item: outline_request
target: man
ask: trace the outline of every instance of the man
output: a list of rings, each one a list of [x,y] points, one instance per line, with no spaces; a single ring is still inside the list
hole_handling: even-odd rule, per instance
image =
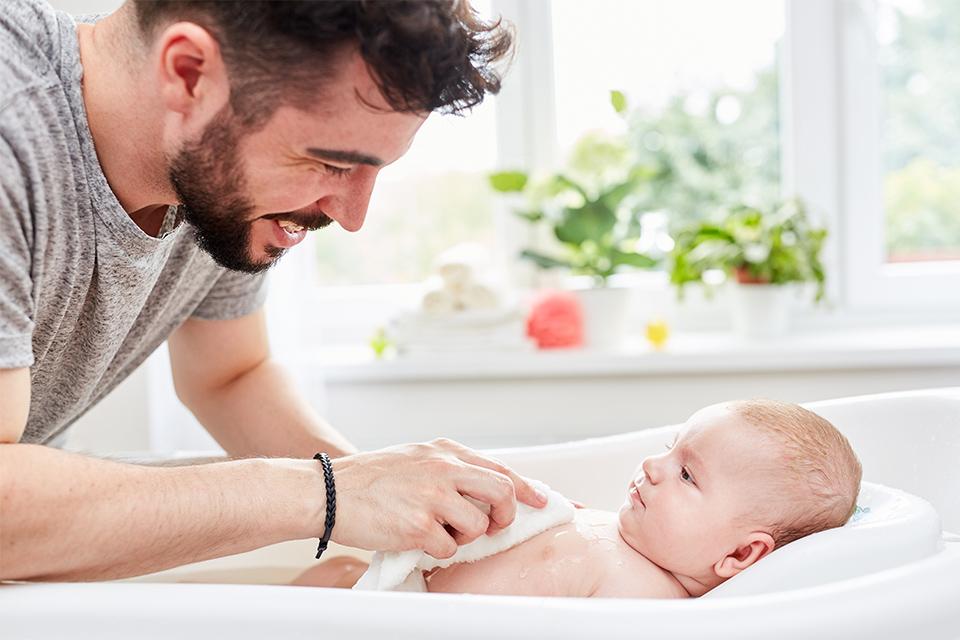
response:
[[[466,4],[450,0],[379,2],[208,2],[132,0],[97,24],[79,24],[38,0],[7,0],[0,23],[0,411],[0,579],[108,579],[125,577],[323,533],[327,507],[323,471],[311,457],[316,450],[331,453],[336,489],[334,542],[371,549],[420,549],[447,558],[462,543],[512,521],[517,499],[542,507],[542,496],[505,467],[447,440],[361,454],[313,413],[269,356],[262,307],[263,272],[310,231],[335,222],[351,232],[361,228],[377,172],[404,154],[430,111],[471,107],[500,86],[493,66],[511,46],[504,29],[477,21]],[[231,456],[255,458],[173,467],[121,464],[63,452],[49,445],[81,414],[105,395],[168,337],[176,393]],[[489,517],[474,507],[464,495],[493,505]]]

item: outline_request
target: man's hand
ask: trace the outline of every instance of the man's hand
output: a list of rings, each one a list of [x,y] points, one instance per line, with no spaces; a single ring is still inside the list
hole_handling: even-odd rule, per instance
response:
[[[546,506],[546,498],[525,480],[502,464],[448,439],[439,439],[427,444],[405,445],[343,457],[333,461],[337,495],[337,516],[332,538],[339,543],[371,550],[394,551],[421,549],[438,559],[453,556],[458,545],[467,543],[486,533],[508,526],[514,520],[517,500],[537,508]],[[465,497],[490,505],[489,516]]]

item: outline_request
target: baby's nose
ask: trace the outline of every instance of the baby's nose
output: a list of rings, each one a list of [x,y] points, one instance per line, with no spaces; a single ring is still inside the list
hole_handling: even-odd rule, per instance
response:
[[[655,483],[654,475],[655,467],[654,460],[652,457],[644,460],[640,470],[642,472],[635,482],[639,485],[643,482]]]

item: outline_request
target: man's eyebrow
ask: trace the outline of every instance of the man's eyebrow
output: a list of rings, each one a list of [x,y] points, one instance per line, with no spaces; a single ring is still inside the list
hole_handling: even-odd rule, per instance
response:
[[[385,165],[383,160],[369,155],[353,151],[323,149],[315,148],[308,148],[306,153],[319,159],[350,164],[360,164],[378,167]]]

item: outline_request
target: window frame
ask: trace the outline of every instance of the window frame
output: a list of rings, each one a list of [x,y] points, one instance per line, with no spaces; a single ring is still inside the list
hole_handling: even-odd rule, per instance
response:
[[[843,254],[844,275],[848,279],[846,300],[851,310],[868,309],[881,310],[914,306],[928,311],[960,309],[960,295],[953,299],[943,294],[949,290],[960,291],[960,260],[950,261],[903,263],[887,263],[884,246],[885,226],[881,133],[881,71],[876,23],[876,3],[838,2],[833,17],[837,22],[839,68],[841,72],[840,113],[843,131],[840,170],[844,177],[841,204],[844,214]]]

